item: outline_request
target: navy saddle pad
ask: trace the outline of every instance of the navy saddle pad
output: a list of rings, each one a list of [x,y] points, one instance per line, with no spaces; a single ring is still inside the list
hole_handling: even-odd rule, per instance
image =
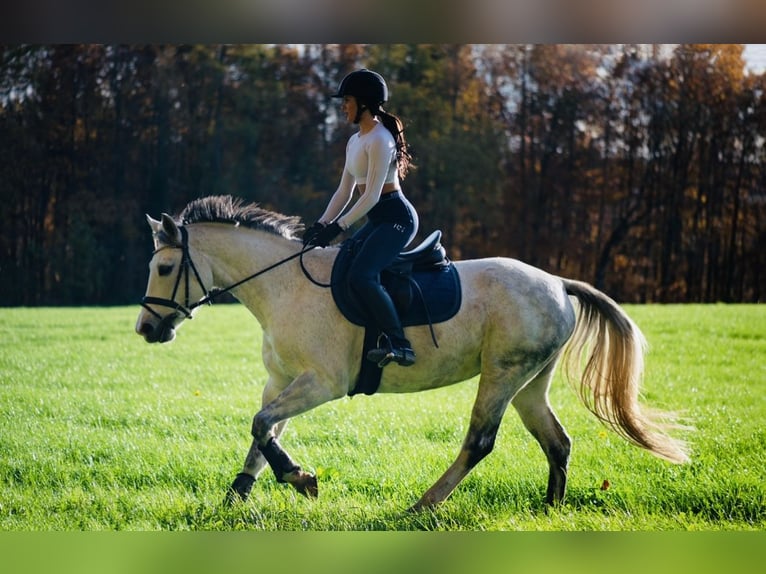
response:
[[[393,299],[403,326],[426,325],[446,321],[455,315],[460,308],[462,296],[459,276],[453,263],[446,256],[446,252],[440,243],[441,231],[435,231],[415,249],[401,253],[391,266],[381,272],[381,283]],[[337,306],[345,317],[356,325],[369,326],[371,319],[364,307],[357,299],[349,285],[348,270],[353,260],[358,243],[352,238],[343,243],[333,266],[331,283],[333,296]]]

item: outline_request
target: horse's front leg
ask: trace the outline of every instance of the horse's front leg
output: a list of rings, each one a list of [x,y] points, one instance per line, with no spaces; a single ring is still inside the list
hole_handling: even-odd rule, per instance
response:
[[[262,454],[258,446],[257,441],[253,440],[247,455],[245,461],[242,471],[237,475],[227,492],[225,503],[227,505],[232,505],[236,500],[246,501],[251,491],[255,481],[267,464],[266,460]],[[283,421],[273,427],[274,437],[279,437],[282,433],[287,424],[287,421]]]
[[[322,384],[314,372],[305,372],[294,380],[273,400],[268,403],[255,415],[252,426],[254,442],[263,457],[272,469],[278,482],[289,483],[300,493],[308,497],[314,497],[318,495],[316,476],[304,471],[289,455],[278,442],[278,435],[274,430],[283,421],[310,410],[326,402],[339,398],[344,395],[344,391],[338,386]]]

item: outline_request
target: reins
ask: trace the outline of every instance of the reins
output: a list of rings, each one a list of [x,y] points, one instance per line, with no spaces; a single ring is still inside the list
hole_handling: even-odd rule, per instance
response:
[[[313,278],[308,270],[305,266],[303,259],[303,254],[310,250],[311,248],[299,252],[301,253],[297,254],[300,256],[299,262],[300,262],[301,269],[308,280],[315,285],[321,288],[330,288],[334,285],[332,282],[328,283],[323,283]]]
[[[212,299],[232,290],[237,287],[288,262],[297,257],[301,257],[301,266],[303,270],[302,256],[307,252],[317,247],[312,245],[304,249],[248,276],[225,288],[215,288],[206,294],[194,307],[204,304],[212,302]],[[310,279],[316,283],[308,274],[304,268],[304,271]]]

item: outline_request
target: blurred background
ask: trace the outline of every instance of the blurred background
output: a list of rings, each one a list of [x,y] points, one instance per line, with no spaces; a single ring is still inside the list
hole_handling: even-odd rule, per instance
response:
[[[591,282],[621,302],[758,302],[766,289],[766,52],[763,45],[725,44],[20,44],[0,48],[0,306],[135,304],[143,294],[152,244],[144,214],[177,213],[191,200],[208,194],[231,194],[311,223],[321,214],[341,175],[346,140],[354,129],[338,116],[337,101],[329,98],[345,73],[365,65],[388,79],[391,97],[387,109],[403,118],[417,168],[402,184],[421,215],[420,239],[436,228],[443,230],[445,247],[453,260],[498,255],[516,257],[547,271]]]

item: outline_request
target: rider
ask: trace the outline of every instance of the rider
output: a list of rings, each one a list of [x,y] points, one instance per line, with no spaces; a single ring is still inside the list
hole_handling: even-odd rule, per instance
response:
[[[399,181],[407,175],[411,159],[400,118],[381,109],[381,105],[388,100],[388,88],[382,76],[368,69],[360,69],[349,74],[342,80],[334,97],[342,99],[342,110],[348,120],[359,126],[359,130],[350,137],[346,147],[346,160],[340,183],[322,216],[304,234],[304,246],[313,245],[325,247],[339,234],[366,215],[368,220],[353,236],[359,243],[360,247],[349,271],[349,280],[353,291],[371,313],[377,326],[388,338],[382,345],[368,353],[367,359],[383,366],[392,360],[403,366],[411,366],[416,360],[410,343],[405,337],[401,322],[390,296],[380,282],[380,273],[416,235],[419,221],[415,209],[402,193]],[[351,199],[355,185],[361,195],[353,206],[342,216]]]

